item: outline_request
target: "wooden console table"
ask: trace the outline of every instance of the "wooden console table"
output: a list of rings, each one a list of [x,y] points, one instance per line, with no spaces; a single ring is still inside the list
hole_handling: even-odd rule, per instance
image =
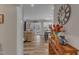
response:
[[[63,45],[61,45],[61,48],[59,49],[61,49],[59,53],[58,49],[59,50],[55,44],[54,45],[54,40],[50,39],[49,40],[49,55],[77,55],[78,50],[70,45],[69,44]],[[60,54],[60,52],[61,52],[61,53]]]

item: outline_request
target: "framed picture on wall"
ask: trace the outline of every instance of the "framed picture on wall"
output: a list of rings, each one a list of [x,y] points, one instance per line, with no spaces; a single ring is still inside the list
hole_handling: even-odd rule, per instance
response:
[[[4,22],[4,14],[0,14],[0,24],[3,24]]]

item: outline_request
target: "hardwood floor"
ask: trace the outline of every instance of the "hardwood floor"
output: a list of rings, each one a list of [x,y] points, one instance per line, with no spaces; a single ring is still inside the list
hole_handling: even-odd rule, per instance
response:
[[[38,35],[37,35],[33,38],[35,39],[31,42],[25,42],[24,45],[24,55],[48,55],[48,43],[46,42],[45,41],[43,37]]]

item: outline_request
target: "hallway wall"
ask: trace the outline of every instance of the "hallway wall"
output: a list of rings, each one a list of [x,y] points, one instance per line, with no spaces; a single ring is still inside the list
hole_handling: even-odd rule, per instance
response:
[[[67,34],[68,39],[67,39],[70,44],[75,47],[79,50],[79,4],[77,5],[78,4],[74,5],[76,4],[72,5],[71,6],[71,14],[69,22],[65,25],[65,27]],[[54,22],[57,23],[57,16],[58,10],[61,5],[55,5],[54,14]]]
[[[16,13],[16,7],[13,5],[0,5],[0,14],[4,14],[4,24],[0,24],[0,43],[2,47],[3,53],[4,54],[8,54],[6,55],[11,54],[9,55],[14,54],[16,54],[16,48],[17,44],[16,46],[17,40],[16,38],[17,34],[16,36],[17,32],[17,26],[16,28],[17,24],[17,13],[16,15],[17,11]]]

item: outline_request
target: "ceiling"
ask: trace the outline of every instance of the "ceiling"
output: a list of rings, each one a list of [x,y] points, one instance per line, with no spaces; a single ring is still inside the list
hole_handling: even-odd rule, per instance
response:
[[[52,4],[35,4],[29,5],[31,4],[25,4],[27,5],[23,5],[24,13],[24,19],[27,20],[27,19],[32,20],[44,19],[48,20],[49,19],[53,19],[54,11],[54,5]]]

